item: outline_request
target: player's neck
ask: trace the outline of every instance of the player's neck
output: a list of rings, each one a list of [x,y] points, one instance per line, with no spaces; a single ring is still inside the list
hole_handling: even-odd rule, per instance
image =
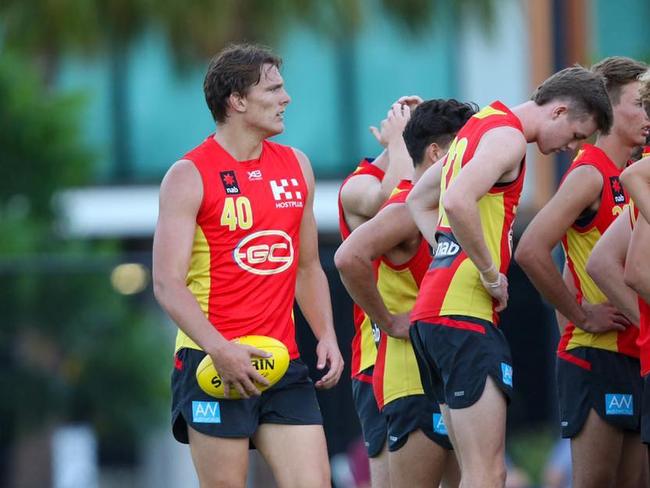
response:
[[[237,161],[246,161],[259,158],[262,150],[263,137],[253,131],[243,129],[230,122],[229,123],[221,124],[214,135],[214,139]]]
[[[511,110],[519,119],[522,125],[524,137],[528,143],[532,142],[536,140],[539,129],[540,115],[540,111],[544,107],[537,105],[534,101],[530,100],[511,108]]]
[[[625,167],[632,154],[635,147],[626,145],[622,142],[620,137],[613,133],[608,134],[610,135],[598,135],[595,146],[603,150],[614,164],[621,169]]]

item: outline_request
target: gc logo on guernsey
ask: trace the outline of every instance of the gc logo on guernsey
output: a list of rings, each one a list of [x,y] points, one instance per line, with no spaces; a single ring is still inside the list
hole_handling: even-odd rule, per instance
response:
[[[251,273],[258,275],[269,275],[281,273],[290,267],[293,262],[294,256],[294,250],[291,237],[283,231],[279,230],[264,230],[256,232],[245,237],[239,242],[233,252],[233,258],[239,267]]]

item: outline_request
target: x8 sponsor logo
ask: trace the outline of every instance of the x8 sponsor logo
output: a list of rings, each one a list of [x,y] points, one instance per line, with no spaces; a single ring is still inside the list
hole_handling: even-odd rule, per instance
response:
[[[279,230],[263,230],[251,234],[245,237],[241,240],[233,251],[233,258],[239,267],[253,274],[260,275],[269,275],[281,273],[289,268],[292,264],[294,260],[294,250],[291,237],[283,231]]]

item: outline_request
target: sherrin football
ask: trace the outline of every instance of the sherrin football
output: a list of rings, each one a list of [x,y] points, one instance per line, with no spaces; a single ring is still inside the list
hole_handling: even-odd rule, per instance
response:
[[[272,354],[272,356],[267,358],[251,357],[251,363],[258,372],[269,381],[269,386],[265,386],[255,382],[256,387],[261,391],[268,389],[279,381],[287,371],[290,360],[288,350],[282,342],[272,337],[257,335],[249,335],[235,339],[231,342],[249,345]],[[199,364],[196,371],[197,382],[203,391],[216,398],[225,399],[224,383],[215,368],[210,356],[206,355]],[[238,391],[231,387],[229,399],[237,399],[241,398]]]

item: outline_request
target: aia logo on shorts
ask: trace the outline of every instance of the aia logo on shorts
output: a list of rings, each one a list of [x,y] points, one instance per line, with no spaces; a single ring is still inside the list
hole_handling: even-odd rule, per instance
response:
[[[610,176],[610,183],[612,191],[613,199],[615,204],[620,204],[625,203],[626,197],[618,176]]]
[[[268,275],[281,273],[289,268],[294,260],[294,250],[291,237],[286,233],[280,230],[264,230],[248,235],[239,242],[233,252],[233,257],[237,265],[244,270],[257,275]]]
[[[241,194],[236,178],[235,171],[231,170],[220,172],[221,181],[224,187],[225,192],[230,195],[237,194]]]

